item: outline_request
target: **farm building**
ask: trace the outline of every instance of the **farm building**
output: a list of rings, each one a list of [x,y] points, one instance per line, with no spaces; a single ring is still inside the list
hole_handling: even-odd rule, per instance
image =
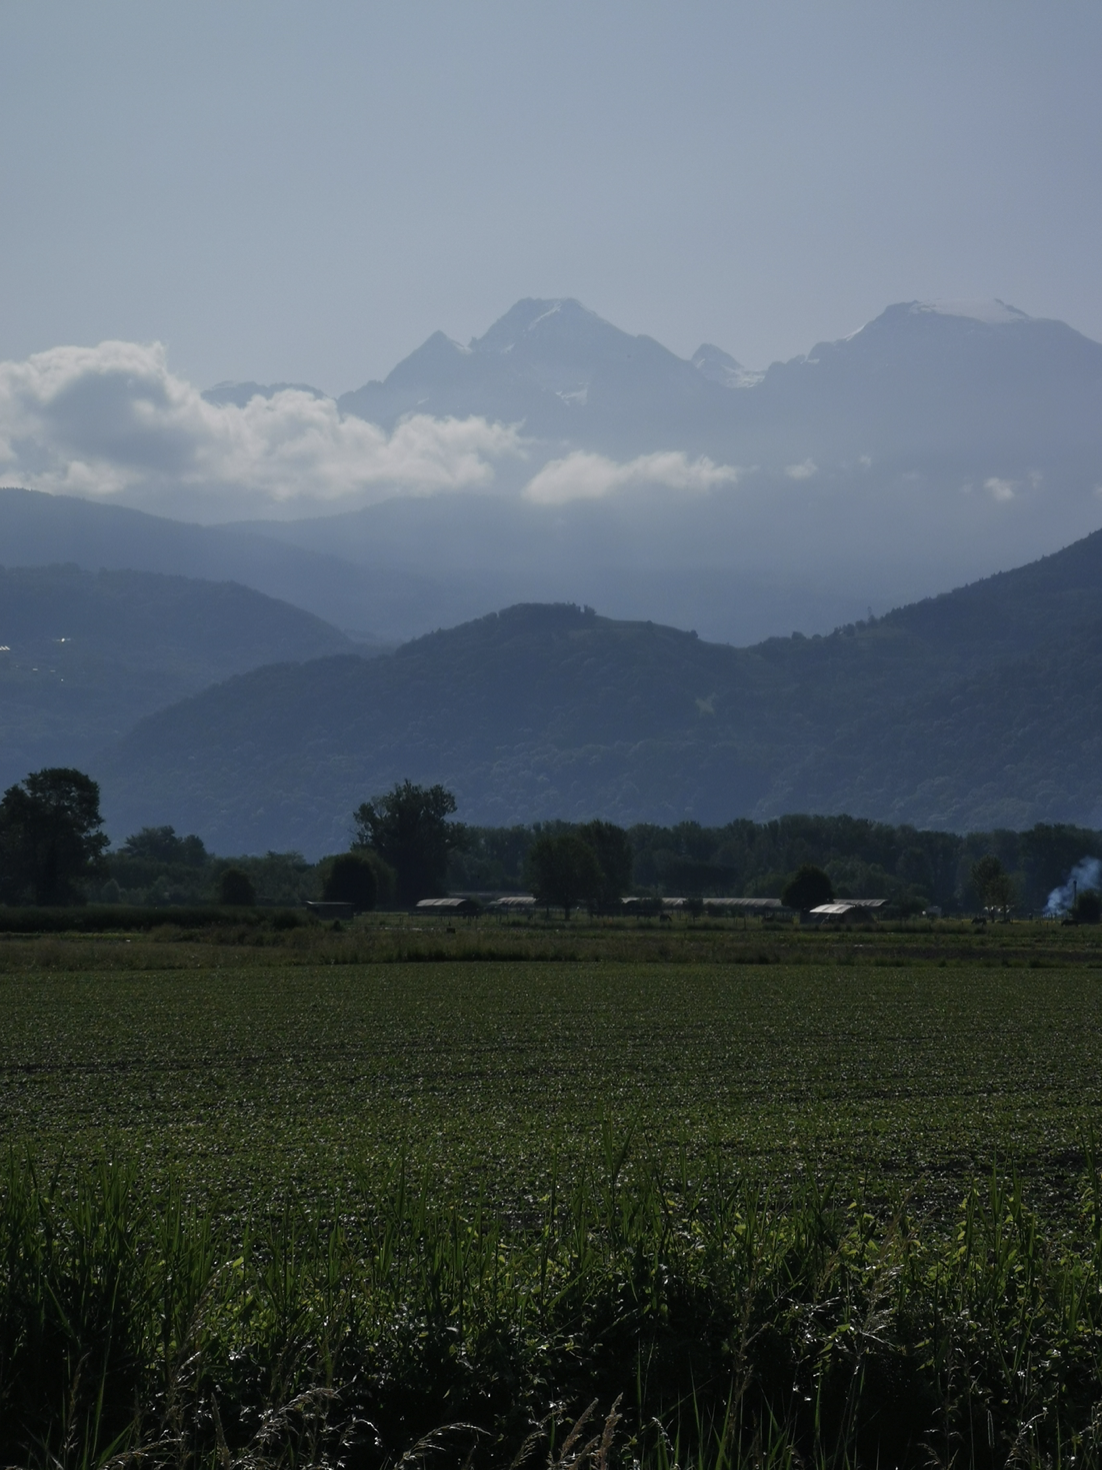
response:
[[[876,911],[885,905],[886,899],[846,899],[820,905],[801,915],[801,922],[814,924],[818,923],[851,924],[870,924]]]
[[[473,916],[481,911],[481,905],[475,900],[468,897],[457,896],[453,897],[429,898],[421,900],[414,906],[414,912],[419,914],[445,916]]]
[[[354,918],[355,910],[353,904],[340,901],[306,901],[305,908],[316,917],[323,920],[350,920]]]

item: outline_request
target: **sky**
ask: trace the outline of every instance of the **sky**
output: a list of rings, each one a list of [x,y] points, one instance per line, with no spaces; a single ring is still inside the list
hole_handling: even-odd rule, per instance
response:
[[[710,340],[756,368],[853,331],[894,300],[998,298],[1102,339],[1102,7],[1095,2],[835,3],[599,0],[338,3],[96,1],[0,0],[0,363],[15,364],[56,347],[161,343],[170,372],[199,389],[225,379],[305,382],[338,394],[382,375],[437,328],[462,341],[480,334],[520,296],[574,296],[627,331],[648,333],[684,356]]]

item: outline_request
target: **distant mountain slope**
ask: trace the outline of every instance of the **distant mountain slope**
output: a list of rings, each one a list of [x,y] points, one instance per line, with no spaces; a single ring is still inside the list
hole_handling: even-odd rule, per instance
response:
[[[739,650],[651,623],[614,622],[573,606],[521,606],[406,645],[387,660],[330,659],[249,673],[146,720],[100,763],[111,822],[118,831],[140,821],[172,821],[226,850],[297,846],[312,854],[341,845],[355,804],[402,777],[449,784],[466,819],[486,824],[599,815],[623,822],[731,819],[811,809],[958,828],[1057,820],[1102,825],[1102,785],[1096,778],[1102,718],[1102,533],[1038,563],[826,637],[777,639]]]
[[[71,566],[0,569],[0,790],[43,764],[84,764],[95,750],[124,734],[141,716],[236,673],[278,660],[307,660],[353,647],[342,633],[307,612],[232,583],[217,583],[131,571],[90,572]]]
[[[123,507],[5,486],[0,489],[0,566],[41,566],[70,563],[89,569],[129,569],[234,582],[294,604],[365,640],[391,644],[416,631],[469,617],[491,605],[473,579],[442,575],[434,579],[407,567],[376,566],[368,572],[328,550],[318,551],[275,539],[249,527],[199,526]]]

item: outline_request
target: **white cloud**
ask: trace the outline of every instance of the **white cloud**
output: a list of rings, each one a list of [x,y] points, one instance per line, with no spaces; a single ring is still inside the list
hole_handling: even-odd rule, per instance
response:
[[[1015,482],[995,477],[991,477],[984,481],[984,487],[996,501],[1001,502],[1009,501],[1015,497]]]
[[[705,493],[720,483],[736,483],[740,472],[734,467],[716,464],[705,456],[692,461],[681,451],[651,453],[621,464],[596,452],[574,451],[562,458],[548,462],[530,481],[523,492],[525,497],[534,503],[553,505],[581,499],[598,499],[628,488],[655,486],[691,493]]]
[[[788,477],[795,480],[804,480],[816,475],[818,467],[812,459],[809,458],[800,463],[787,466],[785,472]]]
[[[0,475],[5,481],[52,492],[105,497],[188,493],[216,515],[215,501],[263,509],[296,502],[373,501],[392,495],[489,488],[493,481],[495,461],[524,452],[517,429],[477,418],[439,419],[415,414],[389,432],[355,417],[341,417],[333,401],[292,389],[253,399],[244,407],[209,404],[191,384],[169,372],[163,346],[107,341],[94,348],[58,347],[21,361],[0,363]]]

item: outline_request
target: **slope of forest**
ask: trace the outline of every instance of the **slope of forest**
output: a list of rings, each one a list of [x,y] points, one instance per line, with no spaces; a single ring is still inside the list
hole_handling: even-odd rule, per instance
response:
[[[307,660],[354,647],[344,635],[312,614],[238,585],[131,571],[87,572],[71,565],[0,570],[0,781],[5,787],[33,768],[54,764],[85,764],[94,751],[125,733],[142,716],[239,672],[278,660]]]
[[[460,799],[460,816],[483,825],[599,815],[624,823],[762,819],[793,811],[835,812],[956,830],[1058,821],[1100,826],[1102,801],[1094,779],[1102,715],[1102,533],[1042,561],[825,637],[777,639],[740,650],[650,623],[615,622],[574,606],[523,605],[405,645],[392,658],[370,661],[348,656],[254,670],[144,721],[97,765],[112,831],[124,832],[147,822],[170,822],[223,851],[294,847],[313,854],[342,846],[354,805],[402,778],[448,784]]]
[[[370,574],[338,556],[289,545],[249,529],[192,524],[118,505],[6,486],[0,488],[0,557],[8,567],[37,567],[71,563],[87,570],[133,570],[219,582],[235,582],[275,599],[290,602],[366,642],[397,643],[393,630],[425,627],[418,619],[418,603],[432,596],[437,586],[405,570],[374,569]],[[472,606],[483,611],[464,583],[435,605],[446,611],[457,605],[465,617]],[[386,631],[384,639],[375,636],[377,617]]]

